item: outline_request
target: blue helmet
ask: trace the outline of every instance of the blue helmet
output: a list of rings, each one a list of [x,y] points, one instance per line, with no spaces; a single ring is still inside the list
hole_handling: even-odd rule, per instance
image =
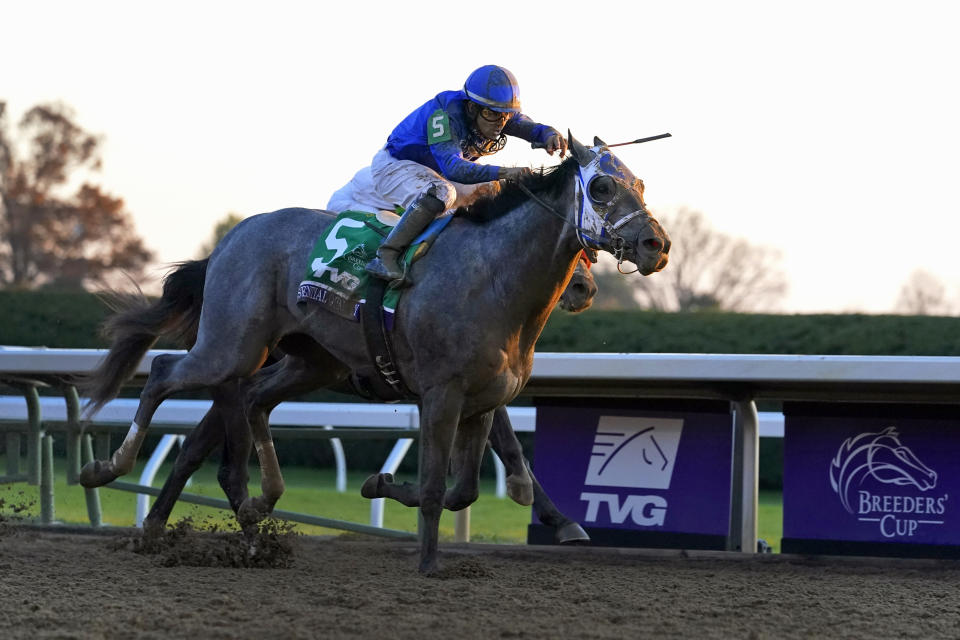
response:
[[[464,86],[464,91],[470,100],[495,111],[513,113],[520,113],[519,87],[516,79],[512,73],[503,67],[492,65],[485,65],[471,73]]]

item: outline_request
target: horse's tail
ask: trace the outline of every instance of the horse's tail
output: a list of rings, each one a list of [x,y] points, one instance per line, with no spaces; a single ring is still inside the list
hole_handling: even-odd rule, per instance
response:
[[[164,278],[162,294],[158,300],[150,300],[141,293],[127,294],[108,292],[100,297],[116,312],[102,325],[101,332],[110,342],[109,352],[97,368],[81,381],[81,386],[89,399],[85,412],[87,416],[93,415],[118,394],[122,385],[133,376],[142,358],[161,336],[169,337],[189,349],[196,341],[203,296],[204,282],[209,259],[181,262]]]

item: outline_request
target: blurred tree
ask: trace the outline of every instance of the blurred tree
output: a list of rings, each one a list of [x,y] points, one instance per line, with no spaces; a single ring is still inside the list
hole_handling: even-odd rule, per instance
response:
[[[0,286],[12,288],[35,288],[41,286],[77,288],[123,270],[136,277],[153,256],[136,234],[122,199],[107,195],[97,186],[84,182],[68,197],[62,196],[69,182],[76,184],[78,172],[100,169],[98,150],[100,139],[77,126],[68,107],[58,104],[35,106],[24,115],[18,126],[19,138],[15,141],[8,132],[5,102],[0,102],[0,252]]]
[[[226,234],[244,218],[235,212],[230,212],[223,218],[217,222],[212,232],[212,236],[208,242],[202,245],[199,251],[199,258],[205,258],[211,254],[213,250]]]
[[[957,309],[948,297],[946,287],[936,276],[922,269],[917,269],[911,273],[907,280],[901,287],[895,307],[896,312],[909,315],[953,315]]]
[[[671,213],[657,216],[671,237],[672,245],[668,266],[661,272],[632,281],[641,307],[666,311],[724,310],[731,311],[756,311],[773,309],[786,293],[787,285],[786,276],[778,266],[779,254],[775,249],[750,244],[745,239],[731,237],[712,228],[700,212],[682,207]]]

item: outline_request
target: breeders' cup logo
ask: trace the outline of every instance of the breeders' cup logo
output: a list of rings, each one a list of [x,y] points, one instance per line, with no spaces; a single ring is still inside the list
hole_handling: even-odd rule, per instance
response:
[[[912,536],[921,525],[942,525],[944,520],[930,518],[944,515],[948,495],[892,495],[893,487],[904,487],[910,492],[929,492],[937,486],[937,472],[928,467],[908,448],[901,443],[896,427],[890,426],[879,432],[867,432],[845,440],[831,463],[830,472],[831,486],[848,512],[857,516],[860,522],[878,522],[883,537]]]
[[[599,421],[584,484],[594,486],[655,489],[664,490],[669,489],[683,424],[683,419],[649,418],[622,416],[602,416]],[[580,499],[587,502],[586,522],[597,522],[601,505],[607,505],[610,521],[621,525],[629,516],[635,524],[645,526],[659,526],[663,524],[667,506],[666,498],[656,495],[629,495],[622,502],[618,493],[583,492]]]

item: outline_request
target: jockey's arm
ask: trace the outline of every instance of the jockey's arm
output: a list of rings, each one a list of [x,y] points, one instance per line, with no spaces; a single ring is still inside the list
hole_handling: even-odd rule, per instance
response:
[[[505,176],[501,166],[477,164],[464,158],[459,142],[460,132],[454,127],[454,134],[450,140],[430,144],[430,151],[443,176],[449,180],[463,184],[475,184],[496,180]],[[506,125],[503,130],[505,134],[543,145],[552,153],[547,144],[554,135],[559,139],[555,148],[565,152],[565,142],[561,134],[554,128],[536,123],[524,114],[516,114]]]
[[[520,138],[532,143],[536,143],[545,147],[552,136],[558,136],[562,141],[563,135],[552,127],[537,123],[524,114],[520,113],[511,118],[503,129],[503,133],[507,135]]]
[[[455,139],[430,145],[430,151],[440,170],[441,175],[449,180],[463,184],[475,184],[497,180],[500,167],[480,164],[466,160],[461,152],[458,140]]]

